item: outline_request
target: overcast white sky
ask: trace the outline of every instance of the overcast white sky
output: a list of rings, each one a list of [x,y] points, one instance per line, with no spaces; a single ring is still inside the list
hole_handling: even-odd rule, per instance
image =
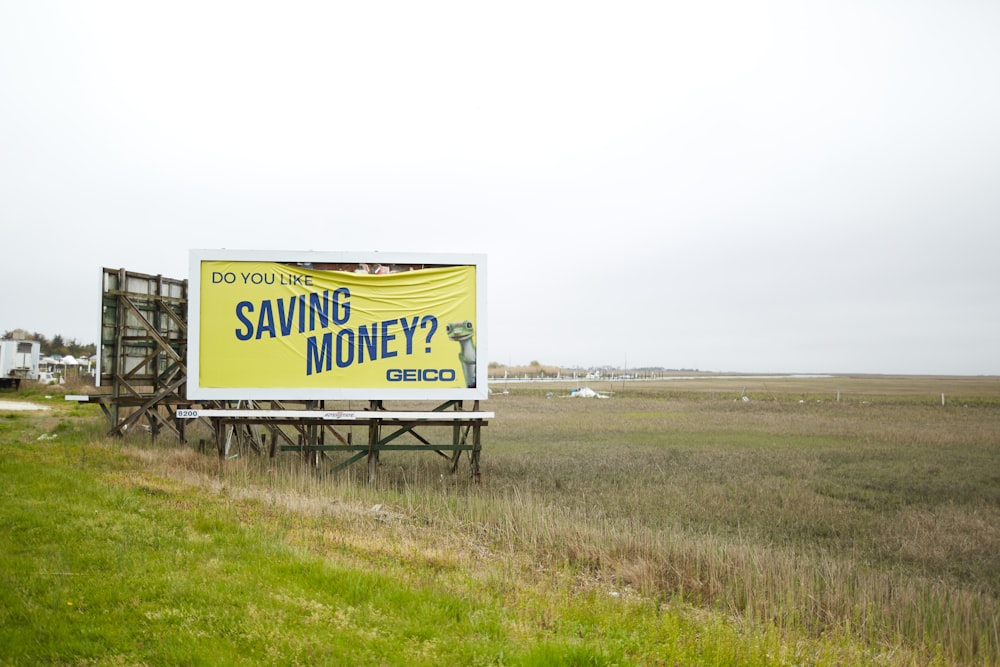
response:
[[[1000,374],[1000,7],[995,0],[612,2],[67,2],[0,0],[0,331],[18,328],[97,342],[101,267],[185,278],[190,248],[487,253],[489,265],[489,359],[507,364],[622,365],[729,371]]]

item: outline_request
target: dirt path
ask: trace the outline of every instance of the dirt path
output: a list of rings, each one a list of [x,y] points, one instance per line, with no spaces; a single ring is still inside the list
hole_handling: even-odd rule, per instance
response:
[[[18,401],[0,400],[0,411],[44,410],[49,410],[48,407],[28,402]]]

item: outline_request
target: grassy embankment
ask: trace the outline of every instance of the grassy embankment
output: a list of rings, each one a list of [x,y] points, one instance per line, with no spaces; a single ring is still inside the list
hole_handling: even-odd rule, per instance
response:
[[[335,475],[304,468],[293,455],[272,462],[248,456],[224,462],[166,442],[104,442],[102,419],[93,408],[56,405],[52,414],[0,414],[1,572],[0,662],[184,663],[256,662],[380,664],[997,664],[1000,581],[1000,387],[995,379],[832,378],[806,380],[617,384],[614,400],[545,399],[552,387],[517,386],[486,404],[498,417],[486,430],[482,486],[450,477],[434,455],[385,454],[378,485],[359,482],[360,468]]]

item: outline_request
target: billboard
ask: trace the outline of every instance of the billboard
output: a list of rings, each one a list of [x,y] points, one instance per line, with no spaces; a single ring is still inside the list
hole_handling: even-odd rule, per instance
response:
[[[192,250],[190,255],[189,300],[188,398],[219,400],[260,399],[405,399],[458,400],[487,398],[485,255],[476,255],[218,250]]]

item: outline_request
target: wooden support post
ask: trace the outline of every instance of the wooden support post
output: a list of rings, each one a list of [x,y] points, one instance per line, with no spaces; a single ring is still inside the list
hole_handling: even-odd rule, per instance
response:
[[[368,479],[369,483],[375,483],[377,479],[379,460],[380,428],[381,424],[379,419],[373,419],[369,426],[368,472]],[[382,409],[382,401],[372,400],[370,403],[370,410],[374,413]]]
[[[470,470],[473,481],[477,484],[481,482],[480,469],[481,431],[481,425],[477,423],[473,427],[473,447],[470,453]]]
[[[368,466],[368,479],[369,483],[374,483],[377,479],[379,459],[379,451],[378,447],[380,434],[380,425],[378,420],[373,420],[369,426],[369,446],[367,458]]]
[[[180,420],[176,418],[176,414],[175,412],[170,415],[170,417],[178,434],[179,440],[182,444],[187,444],[186,433],[186,420]]]
[[[224,460],[225,454],[225,419],[217,418],[212,419],[214,430],[215,440],[217,449],[217,453],[220,460]]]
[[[481,482],[480,473],[481,428],[481,422],[477,422],[472,425],[473,437],[473,446],[470,452],[470,471],[473,481],[477,484]],[[473,411],[477,413],[480,409],[479,400],[475,400],[473,406]]]

